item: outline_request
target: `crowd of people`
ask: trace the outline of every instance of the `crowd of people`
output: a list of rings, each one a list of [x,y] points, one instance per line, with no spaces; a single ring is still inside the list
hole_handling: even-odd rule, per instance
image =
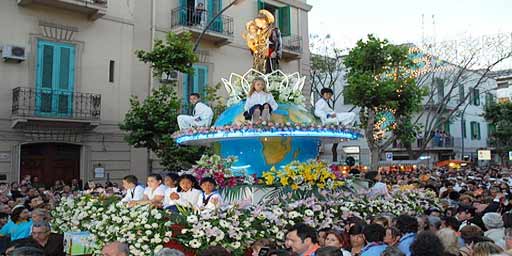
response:
[[[330,255],[377,256],[411,256],[435,255],[458,256],[508,255],[512,248],[512,181],[511,172],[505,169],[495,168],[480,169],[467,167],[457,170],[421,168],[406,172],[366,173],[365,177],[372,181],[367,194],[371,197],[390,197],[389,190],[402,186],[432,190],[440,200],[440,207],[432,207],[418,216],[405,215],[397,216],[383,212],[364,219],[354,215],[346,219],[344,225],[318,230],[301,223],[290,228],[286,235],[284,245],[270,238],[256,241],[250,249],[250,255],[274,256],[287,255],[314,256]],[[208,178],[198,181],[191,174],[150,174],[144,185],[131,175],[124,177],[121,186],[110,182],[103,185],[88,181],[83,188],[80,180],[74,180],[68,185],[58,180],[51,188],[39,183],[38,177],[25,176],[19,183],[0,184],[0,248],[6,255],[64,255],[62,234],[51,233],[49,212],[61,199],[88,194],[118,195],[128,206],[148,204],[173,211],[180,205],[202,210],[210,210],[220,207],[223,202],[221,196],[216,190],[215,179]],[[129,255],[129,247],[119,241],[106,245],[102,255]],[[199,255],[231,255],[227,249],[212,246]],[[177,250],[168,248],[156,255],[185,255]],[[24,251],[33,251],[28,254]]]

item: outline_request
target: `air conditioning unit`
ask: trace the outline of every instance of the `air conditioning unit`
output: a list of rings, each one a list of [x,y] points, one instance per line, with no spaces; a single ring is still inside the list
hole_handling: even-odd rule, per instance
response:
[[[24,47],[15,46],[11,45],[4,45],[2,48],[2,57],[4,61],[8,61],[11,60],[19,62],[26,60],[26,52]]]
[[[178,79],[178,72],[176,71],[172,71],[170,72],[164,72],[161,77],[160,82],[164,83],[168,83],[172,81],[177,81]]]

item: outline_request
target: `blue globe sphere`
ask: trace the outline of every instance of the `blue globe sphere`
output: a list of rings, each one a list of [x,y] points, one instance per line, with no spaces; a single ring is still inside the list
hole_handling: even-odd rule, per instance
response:
[[[260,137],[252,137],[245,139],[220,141],[213,144],[215,153],[223,157],[235,156],[239,159],[233,165],[233,169],[246,169],[248,174],[254,174],[260,177],[264,171],[268,171],[274,166],[278,169],[293,161],[305,161],[317,158],[319,152],[320,138],[290,137],[267,137],[263,135]],[[279,104],[278,109],[272,113],[271,121],[275,123],[292,123],[313,124],[317,123],[316,119],[313,114],[301,106],[289,104]],[[231,106],[224,111],[215,122],[214,126],[221,126],[239,124],[246,122],[243,115],[245,102],[243,101]]]

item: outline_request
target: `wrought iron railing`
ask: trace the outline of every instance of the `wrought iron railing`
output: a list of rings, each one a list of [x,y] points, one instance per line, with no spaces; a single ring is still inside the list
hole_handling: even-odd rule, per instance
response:
[[[453,148],[456,143],[455,142],[456,138],[452,136],[436,136],[434,135],[430,140],[427,145],[426,149],[439,148]],[[421,138],[417,138],[415,142],[411,145],[413,149],[416,148],[421,148],[425,140]],[[392,147],[398,149],[405,148],[405,146],[399,141],[394,141],[392,145]]]
[[[80,120],[99,121],[101,112],[101,95],[97,94],[76,92],[72,92],[61,90],[38,88],[30,88],[18,87],[13,89],[12,100],[12,115],[20,117],[40,117],[64,119]]]
[[[173,9],[171,13],[171,29],[181,26],[190,27],[196,27],[202,31],[215,16],[215,14],[202,9],[190,8],[178,7],[180,8]],[[228,36],[233,36],[234,30],[234,21],[232,17],[224,15],[222,15],[215,19],[215,20],[207,31],[219,33]]]
[[[303,51],[302,41],[302,37],[298,35],[291,35],[289,36],[284,36],[282,37],[283,49],[293,52],[298,53],[302,53]]]

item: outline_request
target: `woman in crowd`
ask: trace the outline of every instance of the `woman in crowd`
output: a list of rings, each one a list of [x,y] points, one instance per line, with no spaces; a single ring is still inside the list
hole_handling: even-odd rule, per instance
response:
[[[158,207],[162,207],[164,199],[166,187],[162,183],[162,179],[161,175],[157,174],[150,174],[147,178],[147,186],[144,191],[144,199],[140,201],[132,201],[128,204],[129,206],[140,205],[151,204]]]
[[[351,227],[349,231],[350,239],[351,252],[352,256],[359,256],[361,253],[365,245],[365,240],[363,232],[364,228],[364,225],[360,223],[356,223]]]
[[[30,213],[27,208],[21,205],[17,205],[12,211],[11,217],[9,221],[1,228],[0,233],[0,237],[4,237],[9,236],[12,241],[29,237],[31,232],[32,221],[30,219]]]
[[[170,198],[176,205],[195,208],[198,205],[200,197],[202,193],[197,187],[197,181],[194,176],[189,174],[185,174],[179,177],[178,183],[179,185],[177,191],[170,194]]]
[[[338,249],[338,250],[342,252],[341,256],[351,256],[350,252],[344,250],[343,248],[346,243],[343,238],[342,234],[339,232],[333,230],[326,232],[325,245],[327,247],[334,247]]]

